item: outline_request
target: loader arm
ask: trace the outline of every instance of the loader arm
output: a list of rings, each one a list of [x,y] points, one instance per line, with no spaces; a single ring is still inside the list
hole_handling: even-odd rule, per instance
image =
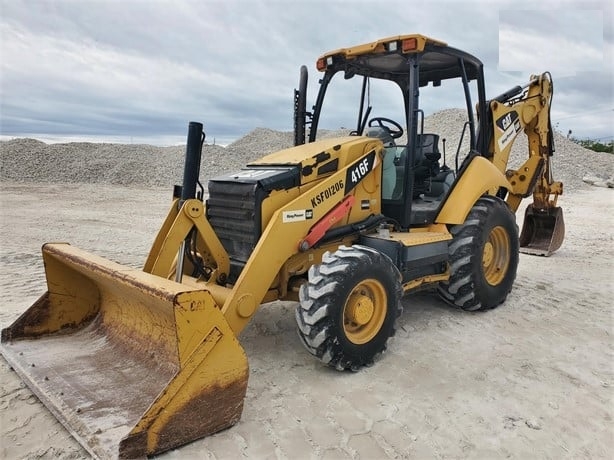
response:
[[[210,278],[213,282],[224,280],[229,272],[229,257],[208,221],[204,218],[205,211],[203,202],[197,199],[190,199],[181,204],[179,199],[175,199],[163,224],[153,244],[144,266],[143,271],[169,279],[174,274],[179,245],[188,237],[191,230],[195,227],[201,237],[199,241],[203,248],[203,253],[208,254],[216,267]]]
[[[343,222],[351,211],[355,194],[367,179],[381,174],[383,144],[377,139],[366,141],[356,138],[352,141],[362,151],[343,167],[315,184],[306,184],[299,195],[274,211],[236,281],[232,284],[221,283],[228,271],[228,256],[206,216],[203,203],[197,199],[187,200],[177,211],[178,201],[174,202],[149,254],[144,271],[165,278],[172,278],[175,273],[178,248],[193,228],[197,231],[199,255],[214,262],[215,268],[207,280],[197,280],[185,274],[182,282],[206,290],[212,296],[235,335],[239,335],[261,304],[283,297],[283,291],[287,288],[275,282],[284,264],[293,256],[309,250],[331,226]],[[298,219],[294,216],[304,216],[309,210],[310,218]],[[380,207],[374,206],[371,212],[378,213]],[[370,186],[380,180],[369,180]]]
[[[383,147],[379,139],[364,144],[363,155],[356,160],[321,181],[306,193],[302,193],[295,199],[275,211],[230,293],[222,307],[222,311],[232,330],[238,335],[247,324],[262,302],[279,298],[279,292],[269,290],[284,263],[303,248],[305,239],[312,229],[332,216],[348,196],[355,194],[362,182],[373,174],[381,174],[381,158]],[[313,215],[312,219],[295,221],[286,217],[312,209]],[[313,204],[317,199],[318,205],[314,207]]]

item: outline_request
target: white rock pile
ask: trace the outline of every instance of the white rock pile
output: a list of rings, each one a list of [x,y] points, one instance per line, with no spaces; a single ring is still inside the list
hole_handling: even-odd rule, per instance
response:
[[[172,187],[182,181],[185,146],[159,147],[148,145],[98,143],[78,143],[48,144],[32,139],[16,139],[0,142],[0,181],[54,183],[103,183],[123,185]],[[225,147],[204,144],[201,167],[201,181],[204,185],[209,178],[239,169],[249,162],[274,151],[292,146],[294,135],[290,132],[281,132],[263,128],[257,128],[235,142]],[[597,185],[614,187],[614,155],[589,151],[556,132],[553,165],[554,179],[563,182],[566,191]],[[454,167],[455,155],[465,119],[463,110],[450,109],[433,114],[425,119],[425,132],[438,133],[442,139],[446,139],[446,160],[448,165]],[[527,157],[526,137],[520,135],[516,140],[509,163],[512,168],[518,167]],[[348,131],[333,131],[325,133],[323,137],[346,135]],[[460,152],[468,152],[464,146]]]

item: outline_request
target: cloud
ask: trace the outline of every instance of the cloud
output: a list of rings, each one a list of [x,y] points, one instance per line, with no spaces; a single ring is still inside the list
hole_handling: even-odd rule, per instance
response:
[[[499,71],[500,11],[533,8],[533,3],[477,1],[460,3],[445,0],[408,2],[402,1],[214,1],[173,1],[39,2],[2,0],[0,55],[0,135],[61,136],[116,136],[183,141],[188,120],[202,121],[209,136],[230,141],[257,127],[292,130],[292,93],[297,84],[299,65],[308,64],[310,76],[308,105],[314,102],[319,74],[314,70],[315,59],[326,51],[401,33],[423,33],[480,56],[485,65],[489,96],[526,81],[529,72],[542,72],[544,59],[558,50],[579,43],[579,37],[557,33],[546,10],[528,17],[521,36],[538,46],[526,46],[519,65],[512,62],[504,69],[523,70],[519,73]],[[584,74],[563,82],[557,98],[561,115],[569,116],[582,93],[579,110],[611,104],[611,68],[605,63],[593,79],[599,81],[599,94],[596,85],[587,85]],[[611,24],[603,21],[602,62],[610,62],[612,42]],[[428,107],[458,100],[457,93],[444,87]],[[518,34],[507,27],[513,17],[503,24],[503,40],[518,41]],[[598,56],[587,53],[597,47],[583,45],[586,62],[597,66]],[[605,14],[612,13],[606,2],[593,2],[588,6]],[[573,120],[581,131],[595,133],[594,126],[579,119]],[[529,57],[541,57],[528,68]],[[335,107],[341,115],[351,107]],[[560,5],[546,1],[539,5]]]
[[[604,69],[603,50],[603,12],[594,10],[560,9],[551,10],[502,10],[499,14],[499,69],[505,71],[522,70],[541,67],[561,76],[573,75],[579,71],[600,71]]]

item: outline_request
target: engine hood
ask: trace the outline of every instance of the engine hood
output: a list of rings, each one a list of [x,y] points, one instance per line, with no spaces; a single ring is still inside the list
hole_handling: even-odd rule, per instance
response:
[[[363,136],[348,136],[336,138],[325,139],[281,150],[263,157],[248,164],[248,168],[294,167],[298,169],[300,176],[300,183],[305,184],[325,177],[352,163],[369,151],[375,150],[380,153],[383,149],[383,145],[380,140]]]

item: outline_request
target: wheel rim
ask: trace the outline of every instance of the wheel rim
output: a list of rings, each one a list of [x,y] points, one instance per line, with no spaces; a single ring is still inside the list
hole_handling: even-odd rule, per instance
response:
[[[504,279],[510,262],[511,250],[511,246],[509,236],[505,229],[501,226],[497,226],[492,229],[484,246],[482,260],[483,271],[486,281],[491,285],[496,286]]]
[[[346,337],[354,344],[363,344],[369,342],[378,334],[385,320],[387,309],[387,297],[385,289],[379,281],[372,279],[368,279],[360,283],[352,290],[344,307],[343,316],[343,326]]]

